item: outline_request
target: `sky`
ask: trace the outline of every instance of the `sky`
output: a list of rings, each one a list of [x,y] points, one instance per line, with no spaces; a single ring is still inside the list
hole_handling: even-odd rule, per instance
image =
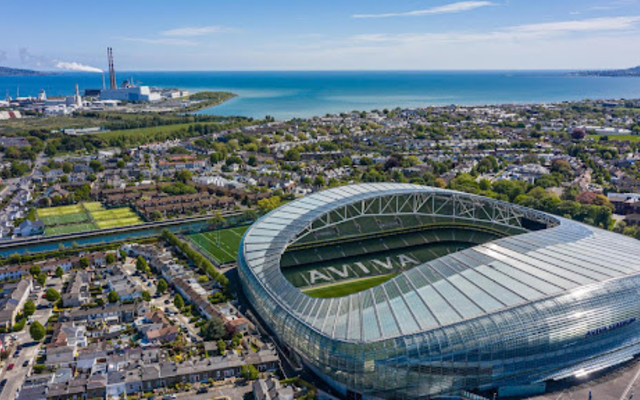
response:
[[[116,69],[133,71],[154,70],[164,71],[255,70],[488,70],[581,69],[625,68],[640,65],[640,0],[385,0],[226,0],[138,0],[128,1],[35,0],[7,2],[2,7],[2,34],[0,38],[0,65],[43,70],[88,70],[107,69],[106,46],[113,47]]]

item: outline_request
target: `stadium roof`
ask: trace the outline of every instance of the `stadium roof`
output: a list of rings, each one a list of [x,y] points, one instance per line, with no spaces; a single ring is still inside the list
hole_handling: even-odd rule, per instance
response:
[[[446,190],[408,184],[380,183],[339,187],[314,194],[284,205],[261,219],[246,233],[243,242],[244,260],[268,293],[295,317],[312,328],[333,339],[360,342],[370,342],[424,331],[569,292],[577,297],[586,294],[592,284],[640,272],[640,247],[637,240],[565,219],[487,198]],[[321,216],[347,204],[378,197],[416,193],[458,197],[473,203],[489,203],[496,206],[509,207],[511,211],[546,218],[549,228],[500,239],[451,254],[417,266],[376,287],[340,298],[316,298],[308,296],[292,285],[282,274],[280,268],[281,255],[296,236]]]

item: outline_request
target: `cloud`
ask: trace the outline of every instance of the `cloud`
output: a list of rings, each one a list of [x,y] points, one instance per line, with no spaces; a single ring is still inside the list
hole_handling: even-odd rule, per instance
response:
[[[399,17],[421,16],[443,14],[464,12],[465,11],[470,11],[479,8],[496,5],[495,3],[488,1],[463,1],[435,7],[427,9],[396,13],[374,14],[357,14],[352,16],[355,18],[376,18]]]
[[[226,32],[230,31],[231,29],[227,27],[223,26],[204,26],[200,27],[186,27],[167,30],[161,32],[161,36],[178,37],[193,37],[202,36],[215,33]]]
[[[103,71],[101,69],[85,65],[75,62],[67,62],[59,61],[55,63],[55,67],[59,69],[75,71],[90,72],[102,73]]]
[[[22,64],[32,67],[47,68],[53,68],[74,71],[95,72],[99,73],[103,72],[101,69],[89,66],[76,62],[69,62],[42,56],[32,55],[27,48],[19,48],[19,56]]]
[[[607,17],[568,21],[545,23],[530,24],[511,27],[507,31],[517,32],[539,34],[545,34],[575,32],[612,31],[628,30],[635,27],[636,23],[640,21],[640,16],[624,16],[622,17]]]
[[[127,37],[123,37],[119,39],[127,41],[143,43],[148,44],[167,45],[184,46],[193,46],[198,44],[197,42],[190,40],[171,38],[141,38]]]
[[[640,16],[626,16],[619,17],[596,18],[581,20],[529,24],[507,27],[487,32],[457,32],[431,33],[421,33],[389,35],[380,33],[356,35],[349,38],[348,42],[355,43],[382,44],[388,43],[399,44],[434,42],[469,42],[534,39],[538,38],[558,36],[575,33],[632,31],[640,20]]]

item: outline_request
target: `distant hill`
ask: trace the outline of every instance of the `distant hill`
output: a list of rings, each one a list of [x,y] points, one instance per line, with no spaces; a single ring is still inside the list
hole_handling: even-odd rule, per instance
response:
[[[49,75],[52,73],[24,69],[20,69],[5,67],[0,66],[0,76],[34,76]]]
[[[626,69],[612,70],[604,70],[596,71],[598,70],[588,71],[579,71],[573,72],[566,74],[569,76],[592,77],[640,77],[640,66],[630,68]]]

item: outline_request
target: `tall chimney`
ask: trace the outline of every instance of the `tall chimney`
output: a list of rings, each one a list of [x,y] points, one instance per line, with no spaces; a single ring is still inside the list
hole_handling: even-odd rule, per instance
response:
[[[107,49],[109,68],[110,89],[116,89],[117,87],[116,82],[116,78],[114,64],[112,48],[108,47]]]

